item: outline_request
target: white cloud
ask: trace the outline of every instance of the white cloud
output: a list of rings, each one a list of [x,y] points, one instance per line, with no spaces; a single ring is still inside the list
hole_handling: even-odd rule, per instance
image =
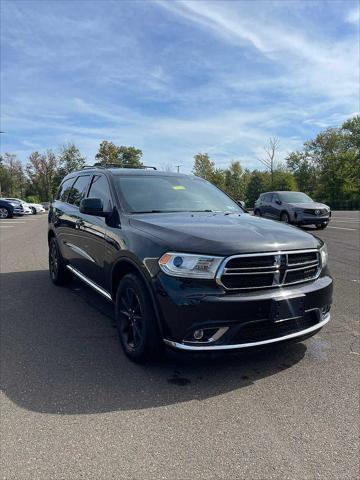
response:
[[[159,4],[167,10],[208,31],[214,33],[224,40],[240,47],[247,43],[267,59],[283,68],[283,74],[278,78],[270,78],[264,77],[259,81],[273,85],[278,82],[279,87],[284,86],[288,89],[336,98],[342,103],[348,99],[353,103],[358,96],[359,74],[358,64],[359,60],[359,47],[355,37],[342,40],[334,38],[324,38],[319,24],[318,31],[306,31],[304,24],[295,25],[290,22],[288,18],[279,15],[279,10],[274,8],[274,3],[270,2],[236,2],[176,1],[170,2],[159,0]]]
[[[346,22],[359,26],[360,22],[360,7],[358,6],[349,11],[346,16],[345,18]]]
[[[145,162],[157,165],[175,163],[184,164],[184,171],[191,171],[193,155],[199,151],[208,151],[221,167],[235,159],[240,159],[244,166],[261,167],[256,159],[268,136],[281,136],[280,160],[323,127],[338,125],[358,108],[358,35],[333,10],[330,26],[324,27],[321,19],[310,20],[315,3],[309,2],[197,1],[121,2],[107,2],[107,12],[103,15],[101,2],[74,2],[74,18],[69,14],[68,3],[59,1],[54,8],[38,2],[28,9],[7,1],[7,16],[14,21],[4,21],[3,45],[10,61],[2,62],[4,129],[7,149],[17,151],[25,159],[33,144],[40,148],[55,148],[59,144],[74,141],[91,161],[103,139],[143,148]],[[127,18],[125,9],[134,9]],[[346,34],[337,34],[346,27]]]

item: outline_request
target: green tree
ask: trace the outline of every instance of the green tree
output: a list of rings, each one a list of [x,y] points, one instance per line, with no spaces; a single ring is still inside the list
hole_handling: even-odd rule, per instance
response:
[[[79,170],[85,166],[86,159],[82,156],[80,151],[73,142],[66,145],[62,145],[60,149],[60,153],[58,158],[59,164],[58,172],[61,179],[68,174],[74,171]]]
[[[286,191],[294,191],[298,190],[298,186],[294,175],[290,172],[282,169],[278,169],[273,172],[273,187],[272,185],[273,190]]]
[[[351,204],[359,204],[360,194],[360,115],[349,119],[339,128],[328,128],[321,132],[312,140],[305,142],[302,150],[290,154],[287,158],[287,166],[294,174],[300,189],[312,195],[318,200],[324,201],[335,207],[345,207]]]
[[[107,166],[113,165],[120,167],[126,168],[133,167],[141,167],[143,164],[141,160],[143,154],[141,150],[131,146],[116,146],[113,142],[105,141],[101,142],[98,152],[95,157],[98,165]]]
[[[341,128],[342,132],[344,136],[344,139],[349,149],[355,149],[359,158],[360,155],[360,114],[351,118],[344,122]]]
[[[255,202],[261,193],[271,190],[271,177],[269,173],[256,170],[252,172],[252,173],[246,187],[246,193],[245,198],[246,204],[248,208],[252,208]]]
[[[3,196],[7,197],[12,195],[11,188],[12,182],[11,175],[7,166],[4,162],[3,157],[0,156],[0,197]]]
[[[25,193],[26,183],[26,179],[22,163],[15,154],[8,153],[4,153],[4,155],[0,157],[1,171],[0,169],[1,181],[0,179],[2,194],[13,197],[18,197],[22,198]]]
[[[119,156],[122,166],[126,168],[135,167],[140,167],[144,164],[141,161],[141,160],[143,153],[141,149],[138,149],[132,146],[119,146],[118,149]]]
[[[239,161],[233,161],[225,172],[225,191],[236,200],[243,200],[245,196],[245,185],[243,177],[243,172]]]
[[[57,183],[56,181],[58,173],[58,160],[55,154],[52,150],[48,150],[45,155],[35,151],[29,157],[29,161],[26,168],[27,173],[33,188],[33,192],[40,197],[41,201],[51,201],[57,188]]]
[[[199,153],[194,156],[194,162],[193,171],[194,175],[201,177],[207,180],[212,181],[215,171],[215,165],[213,161],[209,157],[207,153]]]
[[[225,171],[222,169],[215,169],[212,175],[211,181],[214,185],[223,190],[227,189],[226,188],[225,183]]]
[[[308,194],[312,196],[316,190],[317,178],[318,172],[312,158],[307,151],[296,151],[289,154],[286,159],[287,166],[289,170],[293,173],[297,183],[299,190]]]

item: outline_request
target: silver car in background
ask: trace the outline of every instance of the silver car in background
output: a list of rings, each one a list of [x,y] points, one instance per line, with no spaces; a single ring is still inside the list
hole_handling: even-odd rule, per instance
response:
[[[331,215],[330,207],[321,203],[315,202],[307,195],[301,192],[285,191],[277,191],[273,192],[268,192],[261,194],[255,203],[254,210],[254,215],[297,225],[314,225],[319,229],[325,229],[329,222]]]

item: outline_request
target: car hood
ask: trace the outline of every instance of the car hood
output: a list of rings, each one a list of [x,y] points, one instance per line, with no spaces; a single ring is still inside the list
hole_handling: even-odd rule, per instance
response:
[[[230,255],[240,253],[252,253],[272,251],[317,248],[320,243],[317,238],[297,228],[282,223],[251,216],[247,214],[241,214],[205,213],[199,213],[136,214],[131,216],[130,224],[136,228],[160,239],[166,249],[176,251],[221,255]]]
[[[328,209],[330,208],[326,205],[321,203],[315,202],[310,202],[308,203],[289,203],[292,207],[304,209]]]

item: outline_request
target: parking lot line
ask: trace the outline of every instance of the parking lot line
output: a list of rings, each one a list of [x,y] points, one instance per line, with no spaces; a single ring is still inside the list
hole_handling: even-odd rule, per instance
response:
[[[0,225],[0,228],[12,228],[15,226],[13,225]]]
[[[346,220],[342,219],[343,220],[338,220],[334,218],[333,217],[332,222],[343,223],[349,223],[351,222],[356,223],[360,223],[360,221],[356,219],[350,219]]]
[[[339,229],[343,230],[356,231],[357,231],[357,229],[349,228],[340,227],[328,226],[327,228]]]

